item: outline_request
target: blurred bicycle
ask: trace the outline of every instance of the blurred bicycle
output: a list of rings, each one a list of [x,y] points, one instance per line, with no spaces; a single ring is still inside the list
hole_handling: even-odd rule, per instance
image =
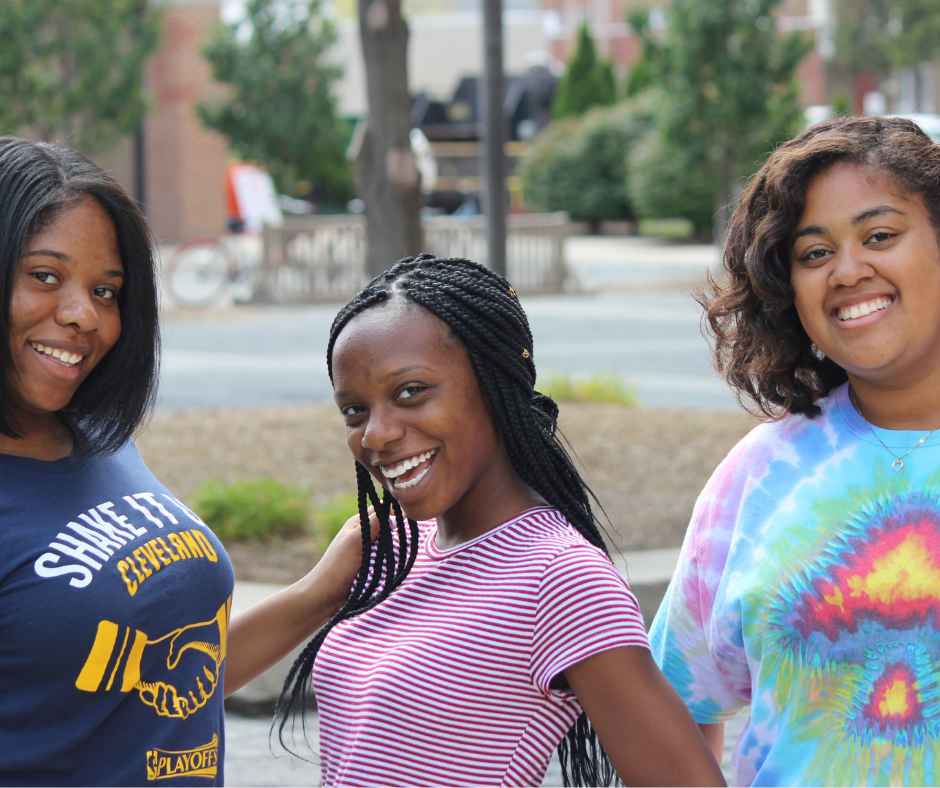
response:
[[[164,282],[175,305],[191,308],[208,308],[228,299],[237,303],[248,303],[261,284],[263,248],[261,235],[248,233],[199,237],[185,242],[176,247],[170,255],[164,267]]]

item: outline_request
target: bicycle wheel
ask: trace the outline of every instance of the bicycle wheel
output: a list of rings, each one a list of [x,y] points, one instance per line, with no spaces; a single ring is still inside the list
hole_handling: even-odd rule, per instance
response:
[[[194,308],[208,307],[219,301],[230,285],[234,268],[230,255],[222,239],[215,237],[202,237],[185,242],[177,247],[171,254],[167,262],[164,274],[166,286],[174,304]]]

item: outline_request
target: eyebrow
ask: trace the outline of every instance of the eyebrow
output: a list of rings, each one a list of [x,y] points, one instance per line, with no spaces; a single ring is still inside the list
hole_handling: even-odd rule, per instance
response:
[[[381,378],[381,382],[391,380],[399,376],[416,369],[421,369],[434,372],[432,368],[422,364],[414,364],[400,368],[389,373]],[[334,391],[334,399],[345,397],[350,395],[350,391],[344,390],[342,391]]]
[[[62,261],[71,263],[73,258],[61,252],[49,249],[38,249],[23,254],[22,259],[36,256],[51,257]],[[117,277],[124,278],[124,272],[119,270],[108,270],[103,273],[109,277]]]
[[[894,214],[902,216],[908,215],[900,210],[887,205],[883,205],[862,212],[852,218],[852,225],[855,226],[871,218],[887,214]],[[791,244],[800,238],[808,235],[823,234],[827,231],[819,225],[811,225],[797,232],[793,237]]]

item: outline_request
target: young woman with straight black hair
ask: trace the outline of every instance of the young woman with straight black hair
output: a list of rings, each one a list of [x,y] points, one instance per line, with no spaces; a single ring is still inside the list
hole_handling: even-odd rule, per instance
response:
[[[0,785],[210,785],[222,783],[224,751],[222,695],[238,688],[304,641],[342,605],[358,568],[360,539],[357,521],[344,530],[309,576],[229,621],[234,576],[223,547],[203,522],[149,473],[130,438],[154,404],[159,356],[158,310],[152,237],[143,216],[117,183],[86,158],[64,146],[0,137],[0,334],[6,338],[0,345]]]
[[[293,711],[302,714],[311,673],[319,707],[322,779],[326,785],[539,785],[557,745],[567,785],[607,785],[618,778],[636,784],[723,784],[721,773],[692,719],[653,662],[636,599],[610,560],[590,503],[590,493],[559,440],[556,403],[535,390],[534,348],[527,318],[511,286],[504,278],[471,261],[420,256],[403,260],[375,279],[336,316],[326,359],[357,471],[362,532],[362,563],[349,601],[301,654],[289,675],[280,704],[282,742]],[[379,537],[372,548],[367,508],[371,502],[379,516]],[[380,500],[373,479],[386,491]]]

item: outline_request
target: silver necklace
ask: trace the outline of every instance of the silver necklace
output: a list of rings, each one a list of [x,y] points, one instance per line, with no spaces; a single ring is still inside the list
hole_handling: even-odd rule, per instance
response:
[[[900,456],[896,455],[893,450],[889,448],[875,431],[871,425],[861,412],[858,406],[854,392],[850,387],[849,391],[850,399],[856,411],[868,427],[871,432],[881,444],[890,454],[896,458],[892,465],[893,471],[898,472],[903,469],[904,465],[903,459],[927,440],[939,427],[932,430],[921,438],[906,452]]]

